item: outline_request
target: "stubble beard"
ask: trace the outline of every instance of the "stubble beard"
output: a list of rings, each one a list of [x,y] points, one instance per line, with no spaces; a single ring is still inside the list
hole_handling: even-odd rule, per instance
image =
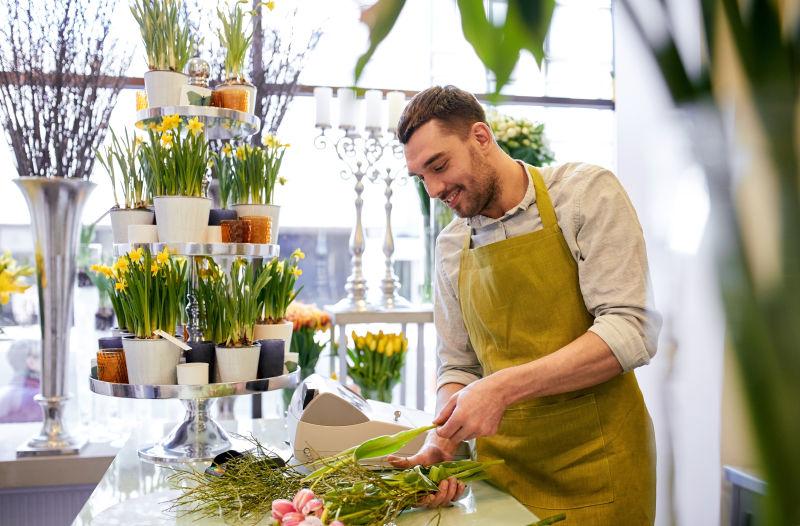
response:
[[[499,192],[499,187],[497,173],[493,166],[483,160],[477,152],[470,150],[471,169],[470,171],[473,175],[473,183],[469,192],[462,186],[462,205],[457,209],[452,210],[459,218],[468,218],[476,216],[489,207],[495,200]]]

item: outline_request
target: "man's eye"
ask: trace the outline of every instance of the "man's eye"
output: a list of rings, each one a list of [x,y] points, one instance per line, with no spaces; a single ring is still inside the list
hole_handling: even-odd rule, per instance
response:
[[[445,163],[443,164],[433,168],[434,172],[440,172],[444,170],[447,164]]]

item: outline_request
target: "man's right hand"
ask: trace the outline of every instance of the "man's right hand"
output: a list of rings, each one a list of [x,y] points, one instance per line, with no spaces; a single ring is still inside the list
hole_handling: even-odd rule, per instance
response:
[[[458,444],[438,436],[435,429],[428,433],[425,443],[415,455],[408,457],[402,457],[391,455],[387,458],[388,462],[396,468],[405,469],[411,468],[417,465],[429,466],[436,463],[452,460]],[[438,492],[423,499],[420,505],[432,508],[448,505],[453,501],[459,499],[465,490],[464,484],[452,477],[441,481]]]

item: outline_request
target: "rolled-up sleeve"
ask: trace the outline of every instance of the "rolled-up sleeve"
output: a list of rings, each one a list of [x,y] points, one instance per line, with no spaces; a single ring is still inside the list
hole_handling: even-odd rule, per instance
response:
[[[618,180],[610,171],[602,170],[587,178],[580,196],[575,218],[578,252],[578,263],[580,286],[587,309],[595,318],[590,330],[605,341],[626,372],[647,363],[656,354],[658,334],[661,326],[661,318],[654,308],[645,243],[641,226],[631,202]]]
[[[456,383],[467,385],[483,377],[483,371],[476,354],[470,343],[468,334],[463,321],[460,305],[454,286],[447,274],[443,262],[441,242],[441,235],[436,244],[434,297],[434,323],[437,334],[437,352],[440,362],[438,371],[437,388],[449,383]],[[450,253],[450,260],[454,254]]]

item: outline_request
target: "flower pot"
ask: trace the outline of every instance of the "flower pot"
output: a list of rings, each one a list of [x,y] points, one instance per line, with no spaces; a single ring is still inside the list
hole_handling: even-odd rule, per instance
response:
[[[257,341],[260,345],[260,354],[257,374],[258,378],[269,378],[283,375],[284,361],[284,341],[280,339],[267,339]]]
[[[177,384],[176,368],[181,358],[181,349],[165,339],[141,339],[128,337],[123,339],[123,348],[125,352],[125,359],[127,366],[129,383],[134,384],[159,385],[173,385]]]
[[[128,232],[128,225],[153,225],[154,213],[151,209],[133,209],[111,208],[110,215],[114,243],[129,243]]]
[[[157,222],[159,241],[169,243],[194,242],[203,243],[205,239],[211,204],[211,199],[202,197],[168,196],[159,196],[154,198],[154,203]]]
[[[188,342],[188,344],[191,348],[191,350],[186,351],[186,363],[209,363],[207,383],[212,383],[214,378],[214,372],[216,364],[216,360],[215,343],[207,341],[205,342]]]
[[[216,358],[220,376],[219,381],[224,383],[233,382],[242,382],[256,380],[261,346],[258,345],[243,347],[230,347],[216,346]]]
[[[270,235],[271,243],[278,243],[280,206],[269,204],[236,204],[231,207],[235,210],[239,218],[250,216],[265,216],[270,218],[271,224],[271,231]]]
[[[210,211],[208,225],[211,226],[220,226],[223,220],[235,220],[239,218],[235,210],[226,209],[212,208]]]
[[[182,86],[188,83],[188,76],[183,73],[171,71],[155,70],[151,70],[144,73],[144,81],[148,104],[150,108],[180,105],[179,104]]]
[[[102,337],[98,339],[98,346],[99,350],[110,349],[122,349],[122,336],[112,336],[110,337]]]
[[[158,243],[158,232],[157,225],[152,224],[146,225],[138,224],[128,225],[128,235],[127,233],[128,243]]]
[[[212,96],[212,105],[229,109],[250,113],[254,113],[257,93],[256,87],[246,81],[237,79],[229,79],[222,84],[215,87]]]
[[[298,354],[290,352],[290,348],[293,328],[293,323],[289,321],[285,321],[277,324],[257,324],[254,328],[253,339],[257,341],[274,339],[283,340],[284,344],[283,374],[287,374],[296,370],[299,358]]]

